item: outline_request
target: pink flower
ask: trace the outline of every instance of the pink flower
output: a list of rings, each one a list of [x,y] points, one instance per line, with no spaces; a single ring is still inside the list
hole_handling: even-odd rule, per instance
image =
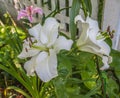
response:
[[[19,20],[24,17],[27,17],[30,22],[34,21],[33,20],[33,15],[37,13],[41,14],[42,16],[43,12],[42,9],[38,7],[29,6],[27,7],[25,8],[27,9],[19,11],[17,19]]]

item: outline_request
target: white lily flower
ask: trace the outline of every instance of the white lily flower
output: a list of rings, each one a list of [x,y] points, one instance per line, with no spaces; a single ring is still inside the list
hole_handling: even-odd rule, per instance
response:
[[[23,49],[21,53],[20,53],[18,57],[22,59],[29,57],[33,57],[31,59],[24,64],[24,67],[27,72],[27,75],[33,75],[34,73],[35,72],[42,81],[47,82],[51,80],[53,78],[57,76],[58,76],[57,67],[57,53],[62,49],[70,50],[71,47],[73,42],[72,40],[69,40],[62,36],[58,36],[58,31],[59,23],[55,20],[57,19],[51,18],[47,18],[44,25],[42,26],[39,24],[38,24],[30,29],[29,30],[29,34],[33,37],[28,39],[30,40],[25,40],[23,45]]]
[[[101,39],[97,40],[96,37],[97,39],[97,35],[99,31],[98,22],[94,20],[93,20],[90,18],[88,16],[85,22],[84,19],[80,16],[82,15],[77,15],[79,16],[76,16],[75,20],[75,24],[78,20],[81,21],[82,25],[82,31],[80,36],[77,42],[77,47],[78,45],[79,50],[89,52],[97,55],[101,57],[102,57],[102,61],[104,65],[99,69],[104,70],[105,70],[109,68],[109,63],[113,62],[112,61],[112,59],[109,55],[110,51],[110,47],[108,45],[104,40],[105,39]]]

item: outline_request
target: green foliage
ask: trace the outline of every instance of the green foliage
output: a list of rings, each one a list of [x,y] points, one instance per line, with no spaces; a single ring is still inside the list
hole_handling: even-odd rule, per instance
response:
[[[114,79],[110,78],[108,78],[106,85],[106,90],[107,92],[106,93],[108,94],[109,98],[119,98],[120,96],[119,92],[119,88]]]
[[[119,80],[120,78],[120,69],[119,71],[120,67],[120,52],[112,49],[111,54],[113,60],[111,64],[111,66],[113,69]],[[119,89],[120,87],[120,82],[119,84]]]
[[[69,97],[77,98],[81,97],[86,98],[106,98],[107,95],[110,98],[119,98],[119,83],[116,83],[119,81],[116,81],[115,76],[113,76],[111,77],[109,73],[111,72],[107,71],[107,72],[104,71],[99,74],[96,73],[98,73],[96,67],[97,69],[97,67],[94,62],[94,59],[96,59],[94,55],[89,53],[83,52],[79,52],[78,54],[78,50],[76,54],[68,55],[70,54],[66,51],[61,51],[59,55],[58,56],[59,63],[58,67],[59,75],[58,77],[54,79],[53,83],[55,87],[55,91],[57,98],[71,98]],[[98,58],[99,61],[101,61],[101,58]],[[117,58],[117,62],[119,62],[119,61]],[[116,62],[116,61],[113,61],[113,63]],[[103,63],[99,63],[100,65]],[[118,52],[117,54],[119,55]],[[114,57],[116,57],[115,55]]]
[[[70,14],[70,24],[69,28],[70,28],[71,37],[74,41],[76,37],[77,28],[74,22],[74,18],[79,14],[80,6],[80,0],[73,0],[71,9]]]
[[[55,87],[55,90],[57,98],[69,98],[71,97],[76,98],[85,97],[83,98],[88,98],[92,95],[96,94],[96,93],[100,87],[101,86],[96,86],[95,81],[95,77],[90,77],[95,74],[95,73],[96,72],[92,73],[93,71],[92,70],[96,71],[95,70],[95,67],[93,63],[95,63],[92,61],[91,63],[92,58],[90,59],[89,57],[93,56],[93,55],[89,53],[81,52],[79,54],[75,54],[69,55],[70,54],[66,51],[61,51],[58,56],[58,60],[59,62],[58,66],[59,76],[56,78],[55,78],[53,82]],[[87,95],[87,93],[91,88],[91,90]],[[86,60],[90,60],[88,62],[84,61]],[[93,65],[90,64],[92,63]],[[89,70],[92,69],[91,71]],[[90,85],[93,84],[92,86]],[[90,66],[92,67],[89,67]]]

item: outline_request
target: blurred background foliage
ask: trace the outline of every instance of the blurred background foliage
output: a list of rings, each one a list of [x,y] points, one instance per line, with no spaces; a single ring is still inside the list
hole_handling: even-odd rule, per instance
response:
[[[79,51],[77,50],[73,50],[73,52],[69,53],[68,51],[62,50],[58,55],[58,68],[59,76],[51,81],[47,83],[45,83],[41,82],[38,78],[34,77],[30,77],[25,76],[25,72],[22,65],[24,64],[25,60],[21,60],[17,58],[17,56],[21,51],[22,47],[22,43],[23,41],[26,37],[28,35],[25,29],[18,27],[8,12],[4,15],[4,20],[2,17],[0,20],[0,98],[30,98],[34,98],[33,96],[37,95],[38,93],[32,94],[34,95],[31,94],[34,90],[29,86],[33,85],[37,85],[36,89],[34,89],[39,91],[39,96],[41,97],[35,97],[38,98],[120,98],[120,52],[119,52],[115,50],[111,49],[111,55],[113,58],[113,63],[112,61],[111,66],[108,70],[104,71],[100,71],[98,67],[102,66],[101,58],[93,54]],[[85,0],[74,0],[72,6],[71,5],[70,22],[70,30],[72,37],[73,41],[75,39],[77,28],[73,21],[75,17],[79,12],[79,10],[81,7],[84,12],[85,16],[87,16],[89,11],[90,15],[91,15],[92,6],[90,0],[89,1]],[[99,7],[98,16],[99,25],[101,25],[102,16],[103,4],[102,0],[98,0],[100,1]],[[110,45],[112,44],[110,39],[109,37],[106,41]],[[27,84],[26,81],[30,81]]]

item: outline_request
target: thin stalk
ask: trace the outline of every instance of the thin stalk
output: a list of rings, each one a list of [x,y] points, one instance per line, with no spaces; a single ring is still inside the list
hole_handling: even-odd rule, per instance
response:
[[[85,3],[85,1],[83,0],[81,0],[81,2],[83,10],[85,17],[87,17],[87,9]]]
[[[95,58],[95,64],[97,68],[96,68],[101,82],[102,83],[101,88],[103,96],[103,98],[106,98],[106,81],[104,77],[103,79],[102,72],[100,70],[98,57],[96,55]]]
[[[98,5],[99,3],[98,8],[98,16],[97,14],[99,27],[101,30],[102,26],[103,14],[104,12],[105,0],[99,0]]]
[[[39,98],[39,94],[37,82],[37,76],[33,76],[35,77],[32,77],[32,83],[34,91],[36,94],[36,98]]]

